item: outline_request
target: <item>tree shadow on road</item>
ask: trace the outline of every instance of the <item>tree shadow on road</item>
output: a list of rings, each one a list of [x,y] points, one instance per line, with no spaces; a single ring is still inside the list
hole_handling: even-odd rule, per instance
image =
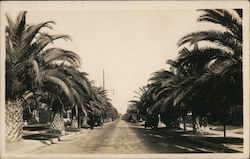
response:
[[[232,144],[243,145],[243,138],[231,137],[198,137],[200,138],[207,141],[218,144],[227,143]]]
[[[138,134],[143,134],[137,136],[142,139],[145,143],[146,145],[150,145],[149,147],[153,149],[156,153],[212,153],[210,152],[217,153],[236,153],[240,151],[232,150],[222,144],[227,143],[235,143],[240,145],[244,142],[238,138],[230,138],[224,139],[220,137],[219,138],[207,137],[203,137],[201,138],[205,140],[202,144],[196,140],[194,140],[189,136],[184,136],[182,135],[192,134],[192,131],[188,131],[187,133],[184,133],[183,130],[166,130],[165,128],[153,129],[148,129],[146,130],[142,127],[134,126],[136,127],[132,127],[133,132],[134,131]],[[205,144],[209,142],[213,143],[211,144]],[[165,129],[168,133],[164,132]],[[217,145],[214,148],[213,145]]]
[[[23,139],[30,140],[48,140],[60,137],[62,135],[56,134],[35,134],[31,135],[23,136]]]

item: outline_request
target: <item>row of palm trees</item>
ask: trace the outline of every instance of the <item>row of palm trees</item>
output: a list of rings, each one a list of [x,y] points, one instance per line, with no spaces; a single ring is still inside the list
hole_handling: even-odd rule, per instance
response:
[[[38,108],[43,103],[47,104],[50,108],[52,113],[52,119],[50,129],[54,132],[63,132],[65,129],[63,117],[63,113],[67,110],[71,109],[75,120],[81,117],[85,117],[89,114],[96,115],[101,115],[106,118],[116,119],[118,114],[116,110],[112,105],[105,90],[100,87],[96,87],[87,77],[87,73],[79,71],[81,63],[80,57],[74,52],[60,48],[53,47],[53,42],[61,39],[66,40],[70,40],[69,36],[64,34],[58,35],[52,35],[43,31],[46,29],[52,29],[53,21],[49,21],[32,25],[26,23],[26,11],[20,13],[14,22],[7,14],[8,25],[6,27],[6,95],[6,137],[7,141],[16,141],[22,139],[23,121],[23,109],[28,101],[32,100]]]
[[[212,23],[220,29],[206,29],[188,34],[181,38],[177,44],[180,49],[179,54],[176,60],[168,60],[167,62],[170,66],[170,70],[162,70],[155,72],[149,80],[149,84],[147,86],[140,88],[139,100],[131,101],[128,112],[139,112],[140,115],[153,114],[160,114],[163,122],[168,125],[174,122],[177,118],[181,117],[185,120],[188,112],[192,112],[193,122],[198,117],[204,117],[210,114],[221,114],[214,117],[225,123],[227,122],[227,117],[230,113],[233,107],[238,106],[242,111],[243,99],[242,62],[242,9],[236,9],[229,10],[221,9],[200,9],[201,14],[198,19],[198,22],[207,23]],[[196,128],[194,123],[194,129]]]

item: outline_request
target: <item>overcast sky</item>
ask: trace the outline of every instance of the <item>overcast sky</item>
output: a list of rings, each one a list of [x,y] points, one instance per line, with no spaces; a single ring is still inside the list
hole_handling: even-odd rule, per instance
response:
[[[74,51],[81,57],[82,61],[81,70],[87,72],[90,80],[94,80],[97,86],[102,86],[102,70],[105,70],[105,87],[108,91],[113,104],[120,113],[125,113],[128,105],[128,101],[133,99],[138,88],[146,84],[152,73],[163,68],[167,68],[166,61],[169,59],[175,59],[178,54],[177,42],[182,36],[195,30],[199,30],[207,25],[197,23],[196,20],[200,13],[195,10],[140,10],[136,11],[130,10],[118,10],[116,11],[61,11],[57,12],[47,11],[40,12],[30,11],[27,15],[27,23],[38,23],[52,20],[56,22],[52,31],[48,32],[52,34],[67,34],[72,37],[72,41],[68,42],[61,40],[57,41],[54,46]],[[12,17],[16,17],[16,13],[10,13]]]

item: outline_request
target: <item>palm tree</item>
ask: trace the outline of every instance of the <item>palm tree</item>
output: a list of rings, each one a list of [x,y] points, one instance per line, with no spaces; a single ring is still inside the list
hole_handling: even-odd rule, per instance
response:
[[[179,47],[188,44],[194,47],[190,50],[185,47],[179,51],[179,55],[176,60],[168,60],[167,63],[171,65],[170,71],[162,70],[154,73],[152,78],[148,81],[152,82],[147,87],[146,91],[139,97],[139,101],[133,101],[128,110],[128,112],[133,113],[135,109],[142,108],[147,109],[151,112],[161,114],[162,119],[166,118],[166,123],[181,116],[185,118],[188,111],[192,111],[193,120],[194,122],[197,116],[203,116],[214,111],[225,111],[235,105],[242,105],[243,98],[242,87],[242,10],[238,9],[231,10],[219,9],[202,9],[203,14],[198,19],[199,22],[205,22],[214,23],[224,29],[218,30],[211,30],[194,32],[184,36],[178,43]],[[194,133],[196,127],[195,123],[193,123]]]
[[[225,111],[234,105],[242,105],[242,98],[243,94],[242,83],[242,10],[238,9],[231,10],[217,9],[212,10],[208,9],[202,9],[203,14],[198,19],[197,21],[213,23],[222,27],[225,31],[214,30],[200,31],[188,34],[179,41],[178,46],[181,46],[187,43],[191,45],[197,45],[196,49],[189,51],[185,51],[185,53],[180,56],[179,62],[183,65],[199,65],[202,69],[198,75],[197,80],[193,84],[193,89],[190,89],[188,94],[192,94],[193,98],[192,101],[193,105],[203,105],[207,111],[210,109],[224,110]],[[199,42],[207,42],[209,47],[198,48]],[[214,107],[207,107],[207,105],[214,105]],[[201,58],[201,62],[198,62]],[[225,121],[224,126],[225,128]]]
[[[48,27],[49,22],[43,23],[37,25],[29,26],[26,25],[26,15],[25,17],[26,12],[21,12],[17,18],[15,24],[7,15],[8,25],[6,28],[6,102],[7,100],[6,109],[6,135],[7,141],[13,141],[20,140],[22,136],[22,105],[23,103],[21,99],[24,98],[29,97],[34,94],[35,86],[34,82],[26,83],[33,77],[27,72],[32,72],[31,67],[36,68],[36,63],[29,59],[29,49],[31,49],[31,42],[39,30],[44,27]]]
[[[94,107],[95,111],[96,109],[97,114],[102,116],[103,117],[107,119],[111,119],[113,120],[117,118],[118,117],[118,113],[116,109],[113,106],[110,101],[112,101],[108,98],[107,94],[107,90],[103,90],[103,88],[101,87],[97,87],[93,85],[92,86],[93,95],[92,102],[92,108]]]
[[[149,79],[152,83],[149,86],[149,91],[154,97],[154,104],[150,107],[151,111],[160,114],[162,122],[163,122],[169,127],[178,126],[172,124],[176,123],[177,119],[181,117],[185,117],[186,113],[186,108],[183,103],[179,104],[178,100],[182,95],[183,93],[181,88],[186,87],[190,81],[185,80],[183,80],[187,78],[182,74],[180,72],[176,67],[175,61],[170,60],[166,62],[171,65],[170,69],[172,70],[170,71],[164,70],[164,69],[156,72],[152,75],[154,76]]]
[[[57,90],[50,89],[49,85],[54,85],[54,83],[49,84],[51,83],[46,82],[44,89],[44,91],[50,92],[50,93],[54,99],[58,98],[58,100],[56,104],[55,102],[52,108],[52,111],[56,118],[53,118],[51,125],[51,130],[54,131],[60,131],[58,132],[64,131],[64,127],[62,114],[66,110],[73,109],[72,113],[73,117],[72,122],[72,126],[75,128],[80,128],[81,123],[80,122],[80,115],[85,114],[86,116],[86,110],[85,106],[84,106],[87,99],[91,94],[91,92],[90,85],[88,79],[84,76],[86,76],[86,73],[80,72],[72,66],[61,65],[55,67],[57,68],[53,68],[53,75],[59,75],[56,77],[60,77],[59,80],[61,79],[64,83],[64,87],[63,90],[60,86]],[[70,92],[68,95],[64,93],[64,89]],[[61,124],[58,124],[60,120]]]
[[[149,113],[149,108],[151,107],[153,100],[153,94],[149,92],[149,86],[141,86],[143,87],[139,87],[139,91],[136,91],[137,96],[134,97],[138,99],[137,100],[133,100],[129,102],[137,108],[138,118],[144,118],[147,116],[145,115]]]
[[[58,39],[63,39],[67,40],[71,38],[66,35],[50,35],[46,33],[42,33],[41,31],[44,27],[51,28],[52,21],[42,23],[35,25],[26,25],[26,12],[21,12],[14,23],[7,15],[8,25],[6,28],[6,101],[8,101],[6,105],[6,126],[7,140],[10,141],[20,140],[22,136],[22,99],[25,99],[29,97],[36,99],[44,93],[41,92],[48,92],[48,99],[51,101],[53,113],[54,112],[53,118],[62,123],[61,110],[63,110],[63,104],[61,96],[68,100],[73,101],[74,97],[71,92],[73,89],[72,79],[69,79],[69,76],[65,74],[65,68],[73,70],[80,66],[80,61],[78,56],[73,52],[57,48],[52,48],[46,49],[45,47],[49,44]],[[58,125],[65,126],[62,124],[56,124]],[[14,116],[14,121],[12,118]]]
[[[141,104],[140,102],[142,101],[138,101],[132,100],[133,101],[129,101],[129,102],[126,114],[125,113],[124,117],[127,122],[137,122],[139,120],[140,116],[144,116],[146,115],[141,112],[140,112],[139,108],[140,110],[139,105]]]

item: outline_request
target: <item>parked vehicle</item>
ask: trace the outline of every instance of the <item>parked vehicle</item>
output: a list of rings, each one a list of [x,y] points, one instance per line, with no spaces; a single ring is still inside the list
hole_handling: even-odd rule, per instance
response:
[[[100,115],[96,116],[94,116],[94,117],[95,124],[93,125],[98,126],[103,126],[103,117]]]
[[[158,127],[159,119],[158,115],[151,114],[147,114],[146,117],[145,126],[144,124],[146,130],[149,126],[151,129],[156,129]]]
[[[94,117],[95,116],[91,115],[88,117],[88,121],[87,122],[91,129],[95,128],[94,127],[95,121],[94,122]]]

